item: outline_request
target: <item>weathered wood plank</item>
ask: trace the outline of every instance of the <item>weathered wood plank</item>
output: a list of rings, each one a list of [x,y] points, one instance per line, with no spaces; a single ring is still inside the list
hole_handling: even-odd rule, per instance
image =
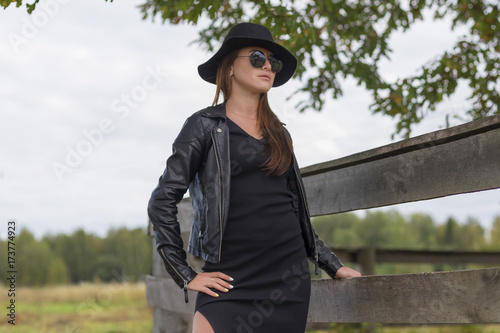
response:
[[[362,322],[420,324],[437,324],[500,323],[500,268],[489,269],[397,275],[371,276],[352,279],[335,280],[329,279],[312,281],[311,301],[309,311],[308,322],[332,322],[355,323]],[[195,294],[191,292],[189,304],[184,303],[183,292],[171,280],[147,276],[147,299],[149,305],[171,311],[188,314],[193,314]]]
[[[423,324],[444,324],[451,323],[455,324],[478,323],[500,323],[500,267],[490,269],[398,275],[372,276],[353,279],[337,280],[325,280],[313,281],[313,285],[308,322],[365,322],[388,323]]]
[[[392,156],[400,155],[408,152],[439,145],[458,140],[468,137],[500,128],[500,115],[495,115],[457,126],[436,131],[415,137],[379,147],[337,159],[324,162],[301,168],[301,173],[303,177],[307,177],[319,173],[342,168]]]
[[[377,249],[375,252],[375,262],[396,263],[437,263],[460,264],[468,263],[500,265],[500,252],[484,252],[462,251],[422,251],[400,250],[387,250]]]
[[[390,205],[434,198],[450,195],[491,189],[500,187],[500,129],[495,129],[488,132],[475,135],[443,144],[431,146],[401,154],[371,161],[304,177],[304,184],[306,188],[311,215],[322,215]]]

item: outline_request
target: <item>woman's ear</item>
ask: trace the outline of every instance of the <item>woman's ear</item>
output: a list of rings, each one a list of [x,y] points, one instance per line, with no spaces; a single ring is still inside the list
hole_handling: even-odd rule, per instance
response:
[[[234,73],[233,70],[233,66],[231,66],[230,69],[230,77],[233,77]]]

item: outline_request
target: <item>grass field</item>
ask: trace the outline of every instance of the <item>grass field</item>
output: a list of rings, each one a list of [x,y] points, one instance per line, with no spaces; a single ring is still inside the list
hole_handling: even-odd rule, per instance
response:
[[[7,310],[3,305],[2,320],[0,324],[0,331],[4,332],[35,333],[74,333],[78,332],[113,333],[152,332],[152,309],[147,304],[145,294],[145,283],[129,284],[89,284],[54,286],[42,288],[32,288],[22,287],[17,289],[15,297],[16,307],[16,315],[15,326],[8,323]],[[8,295],[5,288],[2,292],[2,296]]]
[[[152,332],[153,314],[146,301],[144,283],[129,283],[127,284],[88,284],[55,286],[40,288],[18,288],[15,295],[16,313],[15,326],[8,324],[7,310],[3,304],[8,304],[6,288],[1,288],[3,313],[0,328],[0,332],[33,333],[74,333],[78,332],[101,333],[133,333]],[[493,333],[500,332],[500,325],[483,326],[401,327],[386,327],[377,329],[376,333]],[[353,326],[332,324],[332,329],[325,331],[316,331],[313,333],[353,333],[361,330]],[[268,332],[272,333],[286,333],[284,332]]]

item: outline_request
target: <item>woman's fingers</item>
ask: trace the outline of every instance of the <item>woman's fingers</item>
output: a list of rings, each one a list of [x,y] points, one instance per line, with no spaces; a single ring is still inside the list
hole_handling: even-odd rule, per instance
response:
[[[210,275],[206,277],[210,280],[208,286],[215,289],[219,290],[223,292],[228,292],[229,290],[235,288],[227,281],[232,281],[233,279],[227,275],[220,272],[216,272],[212,273],[209,273]]]
[[[225,292],[229,291],[226,289],[233,289],[233,285],[230,282],[234,280],[233,278],[221,272],[212,272],[210,277],[211,281],[217,283],[218,285],[223,287]]]
[[[214,272],[212,273],[208,273],[210,274],[214,274],[216,278],[217,277],[224,280],[229,281],[233,281],[234,279],[228,275],[221,272]]]
[[[219,295],[217,291],[223,292],[227,292],[235,287],[227,281],[233,281],[233,278],[221,272],[208,272],[206,273],[199,273],[193,280],[189,282],[188,287],[189,290],[203,292],[209,295],[214,297],[218,297]],[[211,290],[215,288],[215,291]]]
[[[337,272],[335,276],[335,278],[342,278],[357,277],[361,277],[361,274],[357,271],[351,268],[344,266],[345,267],[341,267]]]
[[[215,292],[208,288],[203,288],[205,289],[201,290],[200,291],[205,293],[213,297],[219,297],[219,294]]]

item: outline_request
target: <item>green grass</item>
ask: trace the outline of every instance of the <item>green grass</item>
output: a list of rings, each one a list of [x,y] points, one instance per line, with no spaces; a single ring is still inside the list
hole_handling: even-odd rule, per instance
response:
[[[40,288],[34,288],[20,287],[16,292],[16,326],[10,325],[7,321],[6,310],[0,323],[0,331],[26,333],[67,333],[86,332],[105,333],[152,332],[152,325],[153,321],[152,308],[147,305],[145,294],[145,283],[132,284],[90,284],[55,286]],[[6,296],[7,293],[5,289],[1,292]]]

